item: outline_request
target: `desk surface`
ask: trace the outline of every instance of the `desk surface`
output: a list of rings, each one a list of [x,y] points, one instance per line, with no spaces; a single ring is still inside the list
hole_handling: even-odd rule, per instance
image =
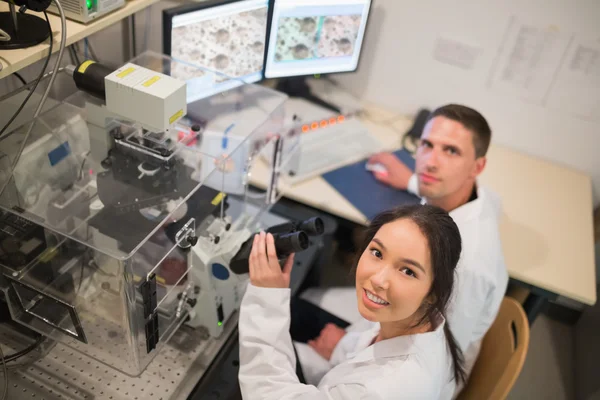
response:
[[[590,177],[580,172],[526,155],[499,145],[491,145],[488,155],[488,163],[479,181],[500,195],[503,202],[504,217],[500,228],[508,271],[512,278],[589,305],[596,303],[596,283],[594,258],[592,186]],[[280,188],[286,197],[357,223],[366,224],[367,218],[363,215],[322,178],[317,177],[292,186],[282,183]],[[413,124],[411,119],[367,105],[364,122],[372,134],[377,136],[391,151],[400,148],[400,136]],[[259,163],[253,167],[251,182],[258,186],[264,187],[268,174],[267,166]]]
[[[67,32],[66,47],[113,24],[159,1],[157,0],[131,0],[126,2],[125,6],[107,15],[87,24],[80,23],[67,19]],[[49,44],[48,40],[43,43],[26,49],[10,50],[2,51],[0,55],[0,62],[3,68],[0,71],[0,79],[13,73],[46,57],[48,52]],[[49,18],[54,37],[53,50],[53,54],[59,50],[61,27],[60,18],[54,14],[48,13]],[[0,11],[8,11],[8,4],[4,2],[0,2]],[[43,13],[31,13],[41,17],[44,18]]]

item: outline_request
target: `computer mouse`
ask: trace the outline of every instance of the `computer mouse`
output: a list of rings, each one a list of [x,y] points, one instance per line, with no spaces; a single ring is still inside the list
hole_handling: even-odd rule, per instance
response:
[[[387,174],[388,172],[384,165],[379,163],[367,163],[366,166],[366,170],[369,171],[380,174]]]

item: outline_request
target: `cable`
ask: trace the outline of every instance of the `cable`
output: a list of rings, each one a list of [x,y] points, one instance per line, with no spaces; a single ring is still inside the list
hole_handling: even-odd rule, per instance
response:
[[[49,52],[47,57],[44,63],[44,65],[40,74],[36,80],[33,87],[22,103],[18,110],[14,113],[12,117],[0,131],[0,139],[5,131],[8,127],[16,118],[25,106],[29,99],[35,91],[38,85],[41,80],[48,65],[49,61],[51,57],[53,45],[53,36],[51,33],[50,37]],[[48,28],[52,32],[50,23],[46,12],[44,11]]]
[[[4,363],[14,361],[30,353],[36,349],[42,343],[45,338],[43,335],[40,335],[35,342],[30,345],[24,349],[5,357],[3,357]]]
[[[11,40],[11,36],[6,32],[4,30],[0,29],[0,41],[9,41]]]
[[[20,146],[19,150],[12,163],[10,176],[12,176],[31,133],[35,124],[35,122],[41,111],[55,80],[57,74],[52,74],[47,87],[34,114],[33,119],[29,126],[28,130]],[[62,60],[66,42],[66,20],[64,11],[60,2],[60,0],[53,0],[56,5],[60,15],[61,23],[61,42],[57,59],[54,70],[58,69]],[[6,180],[0,194],[1,195],[10,180]],[[49,26],[50,26],[49,20],[46,12],[44,12]],[[33,92],[33,89],[30,94]]]
[[[0,103],[5,100],[16,95],[17,94],[25,90],[34,85],[35,85],[36,81],[31,81],[24,85],[0,97]],[[51,71],[43,75],[42,80],[46,79],[51,76],[54,72],[55,71]],[[69,67],[61,67],[55,72],[59,73],[68,68]]]
[[[83,161],[82,160],[81,166],[79,172],[79,178],[77,179],[81,180],[83,177],[83,170],[88,157],[90,153],[90,151],[88,151],[85,155]]]
[[[80,63],[80,61],[77,53],[78,51],[74,46],[76,45],[73,45],[68,48],[71,60],[71,62],[75,65],[79,65]]]
[[[5,358],[1,346],[0,347],[0,357],[2,361],[3,368],[4,374],[4,385],[3,394],[1,399],[4,400],[7,398],[8,390],[8,371]]]
[[[20,80],[23,85],[27,85],[27,83],[25,79],[17,72],[14,72],[13,74],[16,78]]]
[[[97,62],[101,62],[100,61],[95,52],[92,46],[91,42],[92,41],[87,38],[85,38],[89,52],[93,60]]]

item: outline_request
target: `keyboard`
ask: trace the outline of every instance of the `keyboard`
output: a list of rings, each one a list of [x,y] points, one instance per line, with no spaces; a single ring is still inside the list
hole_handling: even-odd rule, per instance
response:
[[[358,120],[354,118],[346,118],[343,122],[318,128],[301,134],[298,158],[294,163],[295,167],[286,177],[286,181],[292,184],[308,179],[356,162],[366,158],[373,154],[383,150],[383,146],[377,138],[370,134],[366,127]]]

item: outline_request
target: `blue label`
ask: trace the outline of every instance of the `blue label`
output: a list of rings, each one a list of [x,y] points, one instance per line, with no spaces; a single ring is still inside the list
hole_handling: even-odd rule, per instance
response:
[[[214,277],[218,279],[223,281],[228,280],[230,276],[230,272],[229,271],[226,267],[221,264],[217,263],[213,263],[212,266],[212,273]]]
[[[68,141],[66,141],[60,145],[53,150],[48,153],[49,162],[51,166],[55,166],[66,157],[71,154],[71,150]]]

